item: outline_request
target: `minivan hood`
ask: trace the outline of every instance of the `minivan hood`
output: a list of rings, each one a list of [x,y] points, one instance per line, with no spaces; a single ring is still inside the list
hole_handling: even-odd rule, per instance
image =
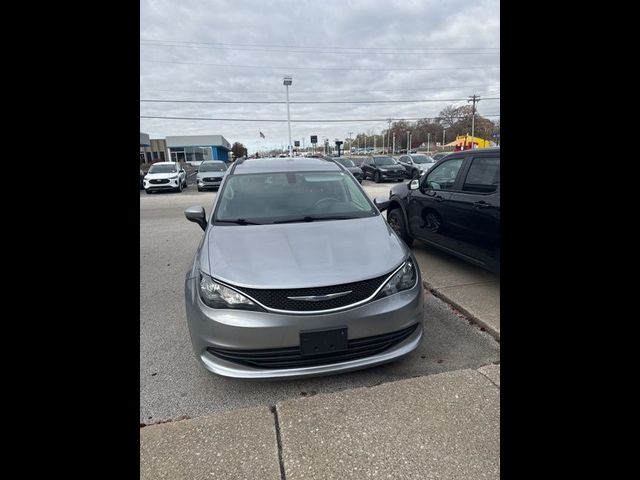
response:
[[[357,219],[268,225],[218,225],[208,228],[207,236],[200,254],[200,266],[205,273],[224,282],[242,287],[278,289],[283,288],[303,288],[334,285],[359,281],[377,277],[391,272],[403,262],[408,252],[407,248],[388,225],[382,216]]]

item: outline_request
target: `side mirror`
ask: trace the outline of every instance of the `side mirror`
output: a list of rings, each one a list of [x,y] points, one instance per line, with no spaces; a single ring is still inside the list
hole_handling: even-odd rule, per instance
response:
[[[410,190],[415,190],[419,189],[419,180],[417,179],[415,179],[410,182],[409,187]]]
[[[199,224],[203,230],[206,230],[207,223],[205,213],[205,209],[201,206],[193,206],[185,209],[185,215],[188,220],[193,222]]]
[[[387,199],[383,197],[375,197],[373,201],[374,204],[379,210],[381,212],[385,210],[389,207],[390,203],[389,199]]]

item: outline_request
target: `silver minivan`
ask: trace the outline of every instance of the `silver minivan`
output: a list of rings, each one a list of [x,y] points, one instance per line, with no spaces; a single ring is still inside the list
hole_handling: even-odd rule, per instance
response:
[[[203,207],[191,207],[185,211],[186,218],[202,226],[204,233],[184,283],[187,320],[196,357],[206,369],[220,375],[239,378],[291,378],[343,372],[369,367],[401,358],[417,348],[422,339],[423,291],[420,271],[411,251],[389,226],[381,214],[389,202],[384,199],[371,200],[346,168],[329,159],[315,158],[260,158],[239,161],[230,168],[223,180],[208,220]]]

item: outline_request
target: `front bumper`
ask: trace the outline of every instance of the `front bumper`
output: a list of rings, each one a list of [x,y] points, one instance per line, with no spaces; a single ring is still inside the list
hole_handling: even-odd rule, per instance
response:
[[[197,187],[201,189],[214,188],[219,188],[222,182],[222,178],[217,179],[212,181],[206,181],[201,178],[198,178],[196,182],[197,183]]]
[[[180,178],[176,179],[172,179],[167,183],[153,183],[149,180],[144,179],[144,186],[145,190],[155,191],[168,190],[174,190],[178,189]]]
[[[392,180],[405,179],[407,176],[406,171],[402,170],[404,171],[394,171],[380,172],[380,178],[383,180]]]
[[[199,360],[207,370],[222,376],[253,379],[294,378],[340,373],[371,367],[401,358],[416,349],[422,340],[422,328],[424,296],[420,274],[414,288],[351,309],[324,314],[283,314],[225,309],[214,309],[204,305],[199,296],[197,278],[186,279],[185,287],[187,319],[194,351]],[[209,352],[208,347],[240,351],[299,347],[301,331],[337,328],[348,328],[348,340],[360,339],[399,331],[416,324],[417,326],[411,335],[381,352],[363,358],[301,367],[283,368],[260,368],[223,359]]]

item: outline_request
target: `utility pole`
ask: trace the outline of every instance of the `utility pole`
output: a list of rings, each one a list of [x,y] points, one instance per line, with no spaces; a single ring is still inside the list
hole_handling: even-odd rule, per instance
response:
[[[390,137],[391,119],[388,119],[388,123],[387,140],[386,144],[387,143],[386,153],[388,156],[389,152],[390,142],[389,143]]]
[[[353,132],[348,132],[349,136],[349,149],[351,152],[352,144],[352,140],[351,136]]]
[[[392,151],[393,153],[391,154],[395,155],[395,151],[396,137],[395,132],[393,132],[393,144]]]
[[[445,141],[445,135],[446,129],[443,129],[443,136],[442,145],[444,151]]]
[[[410,138],[409,140],[410,135],[410,131],[408,129],[407,131],[407,152],[405,153],[409,154],[409,150],[410,150],[409,146]]]
[[[289,157],[292,158],[293,146],[292,147],[291,134],[290,109],[289,106],[289,86],[292,85],[292,76],[284,76],[283,84],[286,88],[287,115],[288,128],[289,146],[288,145],[289,153]]]
[[[427,149],[428,154],[430,151],[430,132],[428,132],[428,136]]]
[[[376,150],[376,136],[374,133],[373,140],[373,151],[374,155],[376,153],[375,148]]]
[[[480,101],[480,96],[474,94],[474,95],[469,97],[468,102],[472,102],[472,130],[471,134],[472,138],[471,143],[471,149],[475,148],[475,142],[474,144],[475,137],[475,133],[474,129],[475,125],[475,107],[476,103]]]

